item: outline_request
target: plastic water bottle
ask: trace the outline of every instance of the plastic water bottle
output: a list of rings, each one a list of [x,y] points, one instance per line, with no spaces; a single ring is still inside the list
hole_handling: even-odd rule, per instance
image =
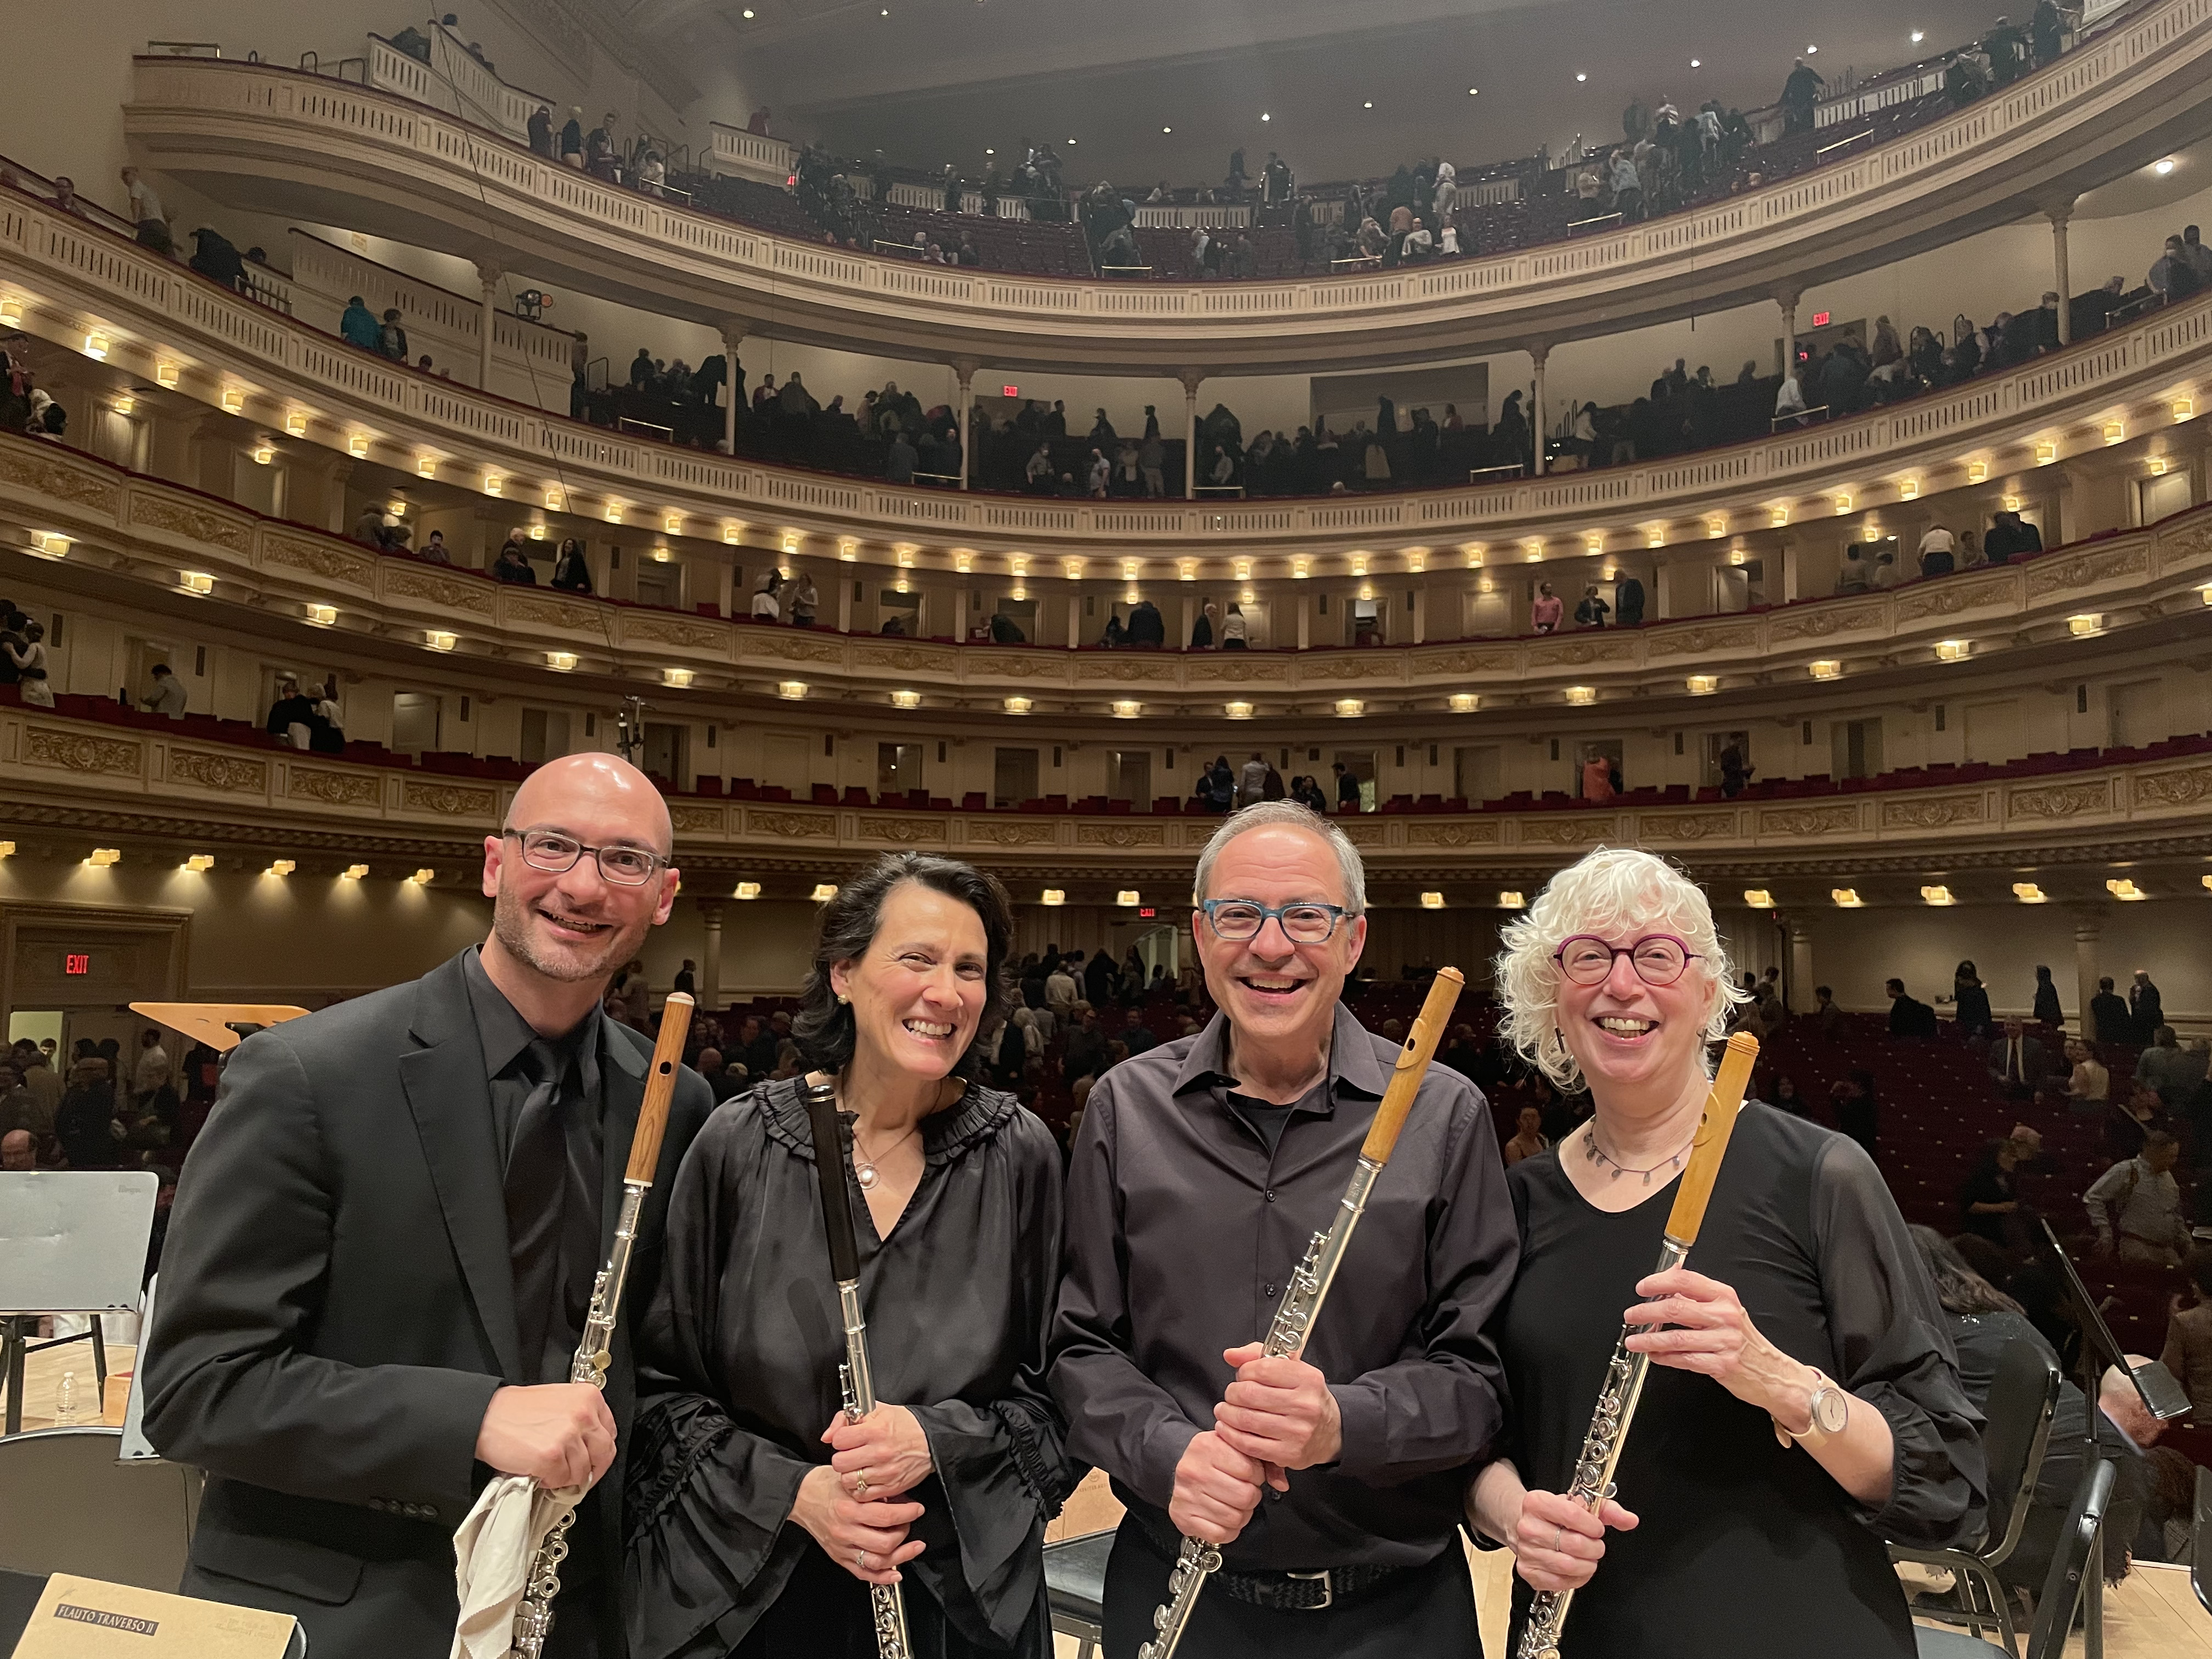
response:
[[[73,1370],[65,1372],[61,1380],[57,1397],[55,1423],[58,1427],[74,1426],[78,1419],[76,1374]]]

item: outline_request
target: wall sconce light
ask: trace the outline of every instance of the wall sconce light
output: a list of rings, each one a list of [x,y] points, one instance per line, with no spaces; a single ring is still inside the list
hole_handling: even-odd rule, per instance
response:
[[[426,633],[425,642],[428,648],[441,652],[452,652],[458,644],[458,635],[450,631],[435,630]]]
[[[664,670],[665,683],[670,687],[681,689],[691,686],[695,678],[695,670],[679,667],[668,667]]]
[[[1907,477],[1899,481],[1899,499],[1907,501],[1916,499],[1920,492],[1920,481],[1916,477]]]
[[[288,859],[274,860],[264,873],[268,876],[281,878],[288,877],[296,870],[296,861]]]
[[[1195,581],[1197,575],[1197,562],[1193,559],[1182,559],[1178,562],[1178,575],[1180,580],[1187,582]]]
[[[1605,550],[1607,543],[1606,533],[1601,531],[1585,532],[1585,551],[1591,556],[1601,556]]]
[[[1039,902],[1042,906],[1056,908],[1065,904],[1065,890],[1059,889],[1048,888],[1042,890]]]
[[[653,562],[664,564],[672,562],[672,556],[670,550],[665,545],[656,545],[650,550]]]
[[[2105,884],[2108,891],[2116,898],[2124,902],[2139,902],[2148,900],[2150,895],[2135,884],[2131,878],[2122,878],[2107,880]]]
[[[1253,561],[1248,557],[1239,557],[1234,561],[1233,568],[1235,579],[1240,582],[1249,581],[1253,574]]]
[[[2035,464],[2041,465],[2051,464],[2057,458],[2057,447],[2054,440],[2039,440],[2034,446]]]
[[[777,694],[783,700],[795,701],[803,700],[807,696],[809,689],[807,683],[797,680],[784,680],[778,683]]]
[[[1024,578],[1028,573],[1028,559],[1026,555],[1016,553],[1009,555],[1008,561],[1009,574],[1017,579]]]
[[[1863,902],[1854,888],[1840,887],[1831,890],[1832,901],[1838,908],[1863,908]]]
[[[1924,902],[1933,907],[1948,907],[1954,904],[1956,901],[1948,886],[1941,884],[1931,884],[1921,886],[1920,894]]]
[[[155,375],[156,382],[166,389],[175,390],[179,385],[180,379],[180,368],[177,363],[171,362],[161,362],[156,364]],[[0,322],[5,322],[5,316],[0,316]]]
[[[1021,696],[1010,696],[1004,699],[1003,706],[1006,713],[1012,715],[1026,715],[1031,712],[1034,703],[1031,698]]]
[[[1786,526],[1790,521],[1790,512],[1787,505],[1777,505],[1771,509],[1771,526],[1778,528]]]
[[[341,873],[341,879],[357,881],[364,880],[369,873],[369,866],[364,863],[356,863],[346,867]]]
[[[839,890],[836,884],[821,882],[815,886],[810,896],[811,901],[819,903],[827,902],[835,898]]]
[[[1425,551],[1421,550],[1410,550],[1406,553],[1407,568],[1410,574],[1424,574],[1425,568]]]
[[[1839,678],[1843,672],[1843,665],[1839,659],[1825,659],[1813,660],[1808,665],[1809,672],[1815,680],[1830,681]]]
[[[1462,692],[1451,695],[1449,699],[1449,706],[1452,713],[1474,713],[1480,706],[1479,694]]]
[[[1468,568],[1478,568],[1482,566],[1486,550],[1486,544],[1480,543],[1465,544],[1463,550]]]
[[[743,901],[757,901],[762,891],[762,884],[756,881],[742,881],[737,884],[732,895],[734,898]]]
[[[1081,556],[1071,556],[1061,559],[1063,575],[1069,580],[1079,580],[1083,574],[1085,562]]]
[[[1665,531],[1663,527],[1656,526],[1649,528],[1646,534],[1646,548],[1654,549],[1662,548],[1665,544]]]
[[[1748,563],[1748,551],[1740,544],[1730,549],[1728,555],[1728,563],[1734,568],[1741,568]]]
[[[1772,908],[1773,905],[1771,890],[1761,888],[1744,889],[1743,900],[1747,906],[1756,908]]]
[[[550,511],[563,511],[563,497],[562,490],[557,487],[548,486],[544,493],[544,507]]]
[[[410,883],[420,886],[427,886],[434,883],[436,878],[436,872],[434,868],[426,866],[418,868],[407,878]]]
[[[484,475],[482,486],[483,493],[492,498],[500,498],[503,490],[503,480],[500,474],[488,472]]]
[[[1705,521],[1708,537],[1711,538],[1718,538],[1727,535],[1729,521],[1725,514],[1717,514],[1708,516]]]
[[[607,522],[620,525],[623,521],[623,507],[619,501],[610,500],[605,505],[605,514]]]
[[[22,302],[15,298],[0,298],[0,325],[12,330],[21,328],[23,317]]]
[[[1355,552],[1350,556],[1350,573],[1356,577],[1365,577],[1369,571],[1369,556],[1364,552]]]
[[[110,337],[102,332],[94,331],[87,335],[83,354],[95,361],[105,362],[111,346]]]
[[[287,412],[284,425],[288,434],[296,437],[303,437],[307,434],[310,418],[306,411],[295,410]]]
[[[2192,418],[2195,412],[2195,401],[2192,395],[2184,394],[2173,398],[2172,404],[2172,418],[2179,421]]]
[[[1517,910],[1525,908],[1525,897],[1521,890],[1500,890],[1497,897],[1497,902],[1499,908]]]
[[[1833,499],[1835,515],[1841,516],[1849,514],[1853,510],[1853,496],[1846,490],[1836,494]]]
[[[1121,574],[1124,581],[1135,582],[1139,579],[1140,562],[1135,559],[1127,559],[1123,561],[1121,567]]]
[[[556,651],[547,653],[547,662],[549,666],[556,671],[565,672],[574,671],[578,665],[579,658],[575,653]]]
[[[65,556],[71,538],[58,532],[34,530],[29,532],[30,550],[40,556],[52,559],[58,559]]]
[[[1531,538],[1524,543],[1524,562],[1540,562],[1544,558],[1545,544],[1541,538]]]
[[[1970,483],[1978,484],[1986,482],[1989,475],[1989,468],[1985,460],[1976,459],[1969,462],[1967,468],[1967,476]]]
[[[1141,904],[1139,890],[1117,890],[1115,902],[1118,908],[1137,908]]]
[[[1419,907],[1426,910],[1440,910],[1445,908],[1444,894],[1437,890],[1422,890],[1419,895]]]
[[[349,435],[348,449],[350,455],[356,459],[364,459],[368,455],[371,441],[369,435],[362,433],[355,433]]]
[[[1565,696],[1567,702],[1574,706],[1588,706],[1595,702],[1597,695],[1595,688],[1584,685],[1574,685],[1565,688]]]
[[[312,624],[321,627],[329,627],[335,624],[337,616],[337,607],[325,604],[310,604],[306,606],[306,619]]]
[[[216,861],[214,855],[202,853],[191,854],[179,866],[180,870],[195,873],[204,873],[214,866]]]
[[[272,445],[264,442],[256,446],[251,452],[251,457],[256,464],[266,466],[273,463],[275,451]]]
[[[2096,636],[2105,631],[2103,613],[2082,613],[2069,617],[2068,621],[2069,632],[2076,638]]]
[[[799,532],[787,530],[782,533],[781,551],[786,555],[795,555],[799,552],[802,538]]]
[[[2102,434],[2106,445],[2114,445],[2124,441],[2126,436],[2126,427],[2124,420],[2116,418],[2106,421],[2103,425]]]
[[[2148,458],[2148,465],[2151,476],[2162,477],[2167,472],[2169,465],[2167,458],[2163,455],[2154,455]]]
[[[1355,698],[1342,698],[1336,701],[1334,706],[1336,715],[1340,718],[1356,718],[1364,714],[1364,704],[1363,700]]]
[[[184,591],[203,597],[211,595],[214,581],[212,574],[199,572],[181,572],[179,584]]]
[[[735,544],[738,543],[742,532],[742,524],[738,521],[726,521],[722,527],[722,538],[726,544]]]
[[[954,554],[954,566],[957,573],[964,574],[973,573],[975,555],[971,551],[967,550],[957,550]]]
[[[1293,559],[1292,574],[1294,579],[1304,580],[1309,576],[1310,568],[1310,562],[1306,556],[1297,556]]]
[[[1965,660],[1971,653],[1972,641],[1965,639],[1951,639],[1937,641],[1933,650],[1937,659],[1945,662],[1956,662]]]
[[[122,855],[119,848],[94,848],[84,861],[89,866],[98,868],[107,868],[118,862]]]
[[[1224,705],[1226,717],[1231,720],[1249,720],[1253,715],[1254,705],[1249,702],[1233,701]]]
[[[890,695],[890,700],[894,707],[906,710],[911,710],[920,708],[921,702],[921,693],[912,690],[902,689],[892,690]]]
[[[1113,716],[1119,719],[1135,719],[1140,716],[1142,707],[1141,702],[1129,700],[1118,700],[1110,704]]]
[[[1688,692],[1693,696],[1702,696],[1711,695],[1717,691],[1719,682],[1718,676],[1711,674],[1697,674],[1687,677],[1686,683]]]
[[[672,535],[681,533],[684,522],[684,516],[680,512],[670,511],[664,517],[664,532]]]
[[[528,526],[527,535],[529,539],[537,542],[543,542],[548,538],[549,533],[548,526],[542,522],[537,522]]]
[[[2016,899],[2022,903],[2039,904],[2047,902],[2047,896],[2037,884],[2032,882],[2013,883],[2011,890]]]

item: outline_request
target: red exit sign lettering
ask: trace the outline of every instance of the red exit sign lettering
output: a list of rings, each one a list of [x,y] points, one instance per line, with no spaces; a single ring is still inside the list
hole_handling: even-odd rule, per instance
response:
[[[1831,323],[1832,313],[1826,311],[1814,313],[1813,319],[1813,325],[1816,328],[1827,326]]]
[[[1141,919],[1156,919],[1158,912],[1155,907],[1140,907],[1138,911],[1138,916]]]
[[[69,952],[64,955],[64,972],[66,975],[76,976],[88,975],[91,971],[90,963],[91,960],[88,953]]]
[[[1019,396],[1019,388],[1018,385],[1002,385],[1002,396],[1008,398],[1012,398]]]

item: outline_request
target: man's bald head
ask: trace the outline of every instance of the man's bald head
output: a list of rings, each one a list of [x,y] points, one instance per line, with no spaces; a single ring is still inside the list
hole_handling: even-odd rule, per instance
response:
[[[521,783],[510,804],[505,823],[511,831],[548,825],[588,803],[631,823],[629,839],[665,857],[672,854],[672,823],[666,805],[656,787],[641,770],[616,755],[588,751],[561,757],[539,766]]]
[[[2124,1356],[2129,1370],[2115,1366],[2106,1369],[2100,1382],[2099,1404],[2103,1413],[2139,1448],[2148,1448],[2162,1436],[2165,1424],[2149,1411],[2129,1372],[2149,1362],[2146,1356],[2130,1353]]]
[[[34,1145],[33,1138],[27,1130],[18,1128],[0,1136],[0,1171],[19,1172],[33,1170],[35,1167]]]

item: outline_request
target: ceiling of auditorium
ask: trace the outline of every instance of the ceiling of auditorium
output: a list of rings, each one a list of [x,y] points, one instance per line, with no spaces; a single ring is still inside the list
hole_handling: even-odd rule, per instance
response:
[[[622,25],[679,58],[708,92],[691,116],[741,121],[746,98],[770,106],[777,133],[932,167],[951,160],[975,177],[1028,138],[1060,145],[1070,179],[1217,180],[1238,145],[1254,173],[1272,148],[1309,181],[1377,174],[1424,154],[1474,162],[1618,137],[1626,104],[1670,96],[1686,108],[1711,96],[1747,109],[1773,101],[1794,56],[1819,48],[1808,60],[1832,79],[1902,64],[1986,29],[1999,0],[1874,0],[1856,9],[1759,0],[637,0]],[[2033,0],[2013,0],[2023,21]]]

